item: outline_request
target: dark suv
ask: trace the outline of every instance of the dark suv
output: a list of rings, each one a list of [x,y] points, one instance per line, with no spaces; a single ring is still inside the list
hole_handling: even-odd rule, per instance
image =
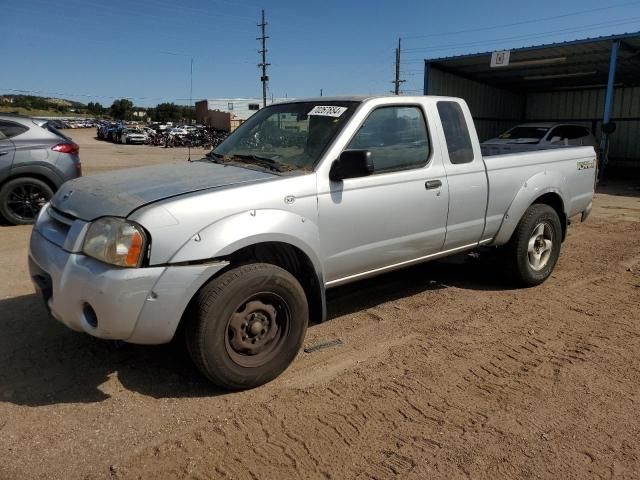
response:
[[[81,176],[81,167],[78,145],[47,122],[26,117],[0,114],[0,216],[12,224],[28,224],[33,223],[41,207],[52,197],[54,193],[65,181]]]

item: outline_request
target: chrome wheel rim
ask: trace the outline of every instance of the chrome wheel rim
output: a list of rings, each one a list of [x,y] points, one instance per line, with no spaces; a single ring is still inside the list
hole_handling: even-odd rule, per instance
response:
[[[551,256],[553,244],[553,232],[550,224],[546,222],[541,222],[534,228],[528,244],[528,263],[532,270],[539,271],[545,268],[549,262]]]

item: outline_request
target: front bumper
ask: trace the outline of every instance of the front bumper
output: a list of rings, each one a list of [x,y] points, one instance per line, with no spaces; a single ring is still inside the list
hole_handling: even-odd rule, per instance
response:
[[[190,300],[200,287],[216,273],[226,266],[228,262],[216,262],[202,265],[150,267],[146,268],[121,268],[110,266],[79,253],[71,253],[49,241],[35,228],[30,241],[29,262],[30,274],[36,290],[41,294],[52,316],[73,330],[81,331],[100,338],[122,340],[133,343],[156,344],[170,342]]]

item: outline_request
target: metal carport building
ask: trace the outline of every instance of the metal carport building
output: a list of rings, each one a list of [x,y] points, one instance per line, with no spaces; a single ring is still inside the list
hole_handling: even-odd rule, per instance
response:
[[[490,52],[424,60],[424,94],[457,96],[465,99],[470,106],[481,141],[499,134],[518,123],[537,121],[556,121],[578,123],[590,127],[601,141],[602,148],[609,142],[609,166],[632,167],[640,169],[640,32],[513,49],[505,52],[507,60],[500,66],[496,66],[495,52]],[[608,139],[602,133],[602,125],[611,121],[616,123],[616,130]]]

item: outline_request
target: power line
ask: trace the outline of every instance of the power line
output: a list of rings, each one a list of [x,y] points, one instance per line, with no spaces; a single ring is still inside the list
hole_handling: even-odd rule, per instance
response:
[[[559,33],[571,33],[589,30],[595,27],[624,25],[640,21],[640,17],[623,20],[615,20],[586,25],[578,28],[561,29],[533,34],[496,38],[488,40],[436,46],[406,49],[405,52],[435,51],[452,49],[464,47],[473,47],[487,44],[498,43],[513,40],[520,40],[543,37],[553,35]],[[412,63],[412,61],[408,61],[405,63]]]
[[[498,29],[553,20],[590,13],[640,4],[640,1],[633,1],[635,2],[630,2],[603,7],[585,10],[564,14],[516,22],[504,24],[500,24],[486,27],[481,27],[470,29],[429,34],[408,36],[408,35],[403,36],[403,38],[408,39],[425,38],[438,37],[448,35],[453,35]]]
[[[117,96],[94,94],[83,94],[73,93],[57,92],[37,90],[17,89],[0,87],[0,91],[11,92],[15,94],[58,96],[68,98],[80,97],[85,98],[125,99],[134,100],[172,101],[188,101],[191,100],[187,98],[167,97],[140,97],[124,95]]]

